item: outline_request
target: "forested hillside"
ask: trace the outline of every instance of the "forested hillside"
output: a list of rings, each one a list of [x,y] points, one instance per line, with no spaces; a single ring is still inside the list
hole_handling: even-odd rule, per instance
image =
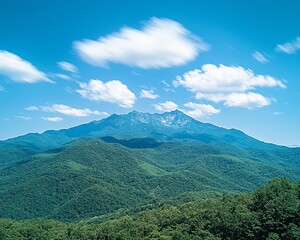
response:
[[[192,196],[194,192],[214,192],[219,193],[249,191],[262,185],[272,178],[281,176],[285,176],[295,180],[299,180],[300,172],[294,165],[298,163],[297,159],[283,164],[281,157],[273,158],[273,152],[257,152],[257,157],[252,157],[254,150],[247,150],[228,145],[214,145],[195,142],[176,142],[158,143],[150,139],[119,140],[111,138],[105,138],[110,144],[99,139],[90,138],[77,140],[59,148],[35,154],[5,164],[0,173],[0,217],[18,219],[26,219],[40,217],[48,217],[59,220],[68,221],[74,221],[114,212],[129,207],[135,207],[155,201],[161,202],[167,199],[174,200],[178,195]],[[272,164],[268,159],[273,159]]]
[[[68,224],[46,219],[40,219],[24,221],[16,221],[4,219],[0,220],[0,239],[6,239],[23,240],[30,239],[49,240],[54,239],[58,240],[77,239],[83,240],[106,239],[125,239],[187,239],[195,239],[218,240],[222,239],[233,240],[253,240],[264,239],[273,240],[277,239],[288,240],[295,240],[300,239],[300,183],[293,183],[286,179],[280,178],[272,181],[264,187],[258,189],[251,193],[244,193],[236,195],[223,195],[222,197],[199,201],[190,202],[182,205],[164,205],[153,210],[143,211],[133,215],[126,216],[113,220],[106,221],[99,224],[94,224],[92,219],[78,223]]]

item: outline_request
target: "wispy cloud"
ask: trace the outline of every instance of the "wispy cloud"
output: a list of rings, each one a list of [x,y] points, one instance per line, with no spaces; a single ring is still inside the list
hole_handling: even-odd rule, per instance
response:
[[[57,73],[59,74],[55,74],[55,76],[64,80],[71,80],[71,77],[65,74],[61,74]]]
[[[154,105],[155,109],[159,111],[166,112],[172,111],[178,109],[178,105],[175,103],[171,101],[167,101],[163,103],[159,103]]]
[[[283,112],[277,112],[277,111],[272,114],[276,115],[283,115]]]
[[[58,117],[42,117],[43,120],[53,122],[58,122],[64,120],[62,118]]]
[[[53,81],[49,79],[45,73],[40,71],[34,66],[29,62],[14,54],[7,51],[0,50],[0,74],[6,76],[12,80],[18,82],[32,83],[41,82],[53,82]]]
[[[70,116],[81,117],[85,117],[93,115],[99,115],[108,116],[108,113],[104,112],[101,112],[97,110],[91,110],[87,108],[82,109],[78,108],[71,107],[67,105],[61,104],[53,104],[49,106],[31,106],[24,108],[29,111],[34,111],[41,110],[47,112],[58,113]]]
[[[300,37],[298,37],[293,41],[282,44],[278,44],[276,48],[276,51],[281,52],[283,52],[289,54],[293,54],[300,50]]]
[[[103,101],[117,104],[121,107],[126,108],[130,108],[135,104],[136,98],[135,94],[129,90],[127,86],[120,81],[116,80],[109,81],[105,83],[100,80],[96,80],[92,79],[89,83],[80,83],[81,88],[76,91],[83,97],[90,100],[97,101]]]
[[[27,121],[33,119],[31,117],[25,116],[16,116],[17,118],[23,120]]]
[[[151,18],[141,30],[125,27],[118,32],[104,37],[100,37],[97,41],[91,40],[84,40],[75,42],[74,45],[75,50],[84,61],[96,66],[105,66],[110,62],[123,64],[135,67],[145,68],[145,69],[177,66],[185,64],[190,61],[194,60],[200,52],[207,51],[209,48],[208,44],[196,36],[191,33],[179,23],[169,19]]]
[[[160,81],[166,86],[166,87],[162,89],[166,92],[175,92],[175,91],[172,87],[171,89],[171,85],[165,80]]]
[[[155,99],[159,97],[159,95],[157,94],[155,94],[154,90],[143,90],[145,89],[141,90],[140,95],[141,98]]]
[[[87,108],[81,109],[71,107],[67,105],[61,104],[52,104],[54,105],[41,107],[42,110],[48,112],[53,112],[60,113],[66,115],[78,117],[86,117],[92,115],[106,115],[106,113],[103,113],[99,111],[95,110],[94,111]]]
[[[77,67],[74,65],[68,62],[62,61],[61,62],[57,62],[58,66],[62,69],[69,72],[73,73],[77,73],[78,71]]]
[[[24,109],[30,111],[35,111],[39,110],[39,107],[35,106],[29,106]]]
[[[269,61],[266,56],[265,56],[259,52],[257,51],[253,53],[252,56],[253,58],[259,62],[264,64],[265,63],[269,62]]]
[[[166,80],[165,80],[160,81],[167,87],[170,87],[171,85],[169,83],[168,84]]]

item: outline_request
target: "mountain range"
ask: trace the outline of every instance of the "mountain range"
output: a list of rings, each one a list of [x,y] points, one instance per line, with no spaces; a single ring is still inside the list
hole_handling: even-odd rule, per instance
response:
[[[142,113],[135,111],[122,115],[113,114],[110,117],[71,128],[57,131],[50,130],[40,134],[31,133],[26,135],[0,142],[1,145],[6,144],[16,146],[23,146],[32,148],[38,150],[46,150],[54,147],[58,147],[63,144],[79,138],[88,137],[100,137],[111,136],[120,139],[143,138],[152,138],[161,141],[165,141],[192,140],[204,143],[223,144],[231,144],[242,148],[277,149],[283,149],[283,147],[272,144],[265,143],[249,136],[241,131],[234,129],[227,129],[215,126],[211,124],[200,122],[186,115],[178,110],[158,114]]]
[[[213,194],[248,191],[260,186],[273,177],[284,176],[294,180],[300,180],[300,148],[290,148],[267,143],[255,139],[236,129],[227,129],[200,122],[177,110],[160,114],[141,113],[134,111],[124,115],[112,115],[108,118],[67,129],[47,131],[41,134],[32,133],[0,142],[0,217],[19,219],[46,217],[67,221],[80,220],[118,212],[125,208],[166,201],[184,201]]]

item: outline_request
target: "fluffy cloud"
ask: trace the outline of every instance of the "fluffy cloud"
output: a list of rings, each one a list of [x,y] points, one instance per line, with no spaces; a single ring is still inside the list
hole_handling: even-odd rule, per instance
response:
[[[8,77],[12,80],[18,82],[33,83],[45,81],[43,82],[52,82],[47,76],[46,74],[40,71],[29,62],[25,60],[14,54],[7,51],[0,50],[0,74],[4,75]]]
[[[289,54],[293,54],[300,50],[300,37],[297,37],[294,41],[285,43],[283,44],[278,44],[276,48],[276,51],[281,52],[283,52]]]
[[[253,53],[252,56],[253,58],[259,62],[264,64],[265,63],[269,62],[269,61],[264,55],[257,51]]]
[[[193,92],[244,92],[248,90],[254,89],[257,87],[273,87],[277,86],[282,88],[286,87],[282,82],[270,76],[266,75],[255,75],[251,69],[245,69],[239,65],[238,67],[221,65],[217,66],[212,64],[207,64],[203,65],[201,69],[197,69],[187,72],[182,76],[177,76],[175,81],[173,82],[175,87],[182,86]]]
[[[152,68],[169,67],[182,65],[196,58],[199,52],[206,51],[210,48],[206,43],[199,38],[193,35],[179,23],[168,19],[151,18],[141,30],[125,27],[118,32],[112,34],[105,37],[100,37],[97,41],[91,40],[84,40],[75,42],[74,45],[75,50],[84,61],[96,66],[104,66],[111,62],[125,64],[131,66],[143,68],[147,69]]]
[[[210,105],[206,104],[199,104],[191,102],[187,102],[189,103],[184,104],[185,107],[190,109],[191,110],[186,110],[182,109],[183,112],[188,115],[196,119],[199,119],[208,116],[217,114],[221,111],[218,109],[217,109]]]
[[[43,120],[53,122],[58,122],[64,120],[62,118],[58,117],[42,117]]]
[[[211,101],[216,103],[223,102],[224,105],[230,107],[241,107],[250,109],[263,107],[271,104],[271,99],[267,98],[260,94],[252,92],[248,92],[246,93],[232,93],[228,94],[222,93],[197,93],[196,95],[196,99],[201,100],[199,99],[203,99]]]
[[[271,104],[271,100],[258,93],[249,92],[247,93],[233,93],[229,94],[227,98],[224,103],[225,106],[232,107],[242,107],[250,109],[263,107]]]
[[[195,97],[196,99],[201,100],[203,99],[211,101],[217,103],[221,102],[226,100],[229,94],[221,93],[197,93]]]
[[[188,89],[188,90],[196,93],[195,98],[199,100],[202,99],[218,103],[222,102],[226,107],[241,107],[251,109],[267,106],[271,104],[272,100],[258,93],[248,91],[261,87],[275,87],[286,88],[283,82],[267,75],[255,75],[252,70],[237,66],[239,67],[221,65],[217,66],[212,64],[207,64],[202,66],[202,68],[187,72],[182,76],[177,76],[176,80],[173,83],[175,87],[182,86]]]
[[[178,109],[178,105],[175,103],[171,101],[165,101],[167,102],[155,104],[154,106],[156,110],[166,112],[173,111],[177,109]]]
[[[154,90],[141,90],[140,95],[141,98],[144,98],[155,99],[159,97],[160,96],[156,94],[155,95]]]
[[[57,62],[58,66],[62,69],[66,71],[72,72],[73,73],[77,73],[78,71],[77,67],[74,65],[70,63],[63,61],[59,62]]]
[[[127,86],[120,81],[119,80],[115,80],[109,81],[105,83],[100,80],[90,80],[90,82],[88,83],[80,83],[80,85],[81,89],[77,90],[76,91],[83,97],[90,100],[99,101],[104,101],[117,104],[118,105],[124,108],[128,108],[132,107],[135,103],[136,97],[134,93],[129,90]]]

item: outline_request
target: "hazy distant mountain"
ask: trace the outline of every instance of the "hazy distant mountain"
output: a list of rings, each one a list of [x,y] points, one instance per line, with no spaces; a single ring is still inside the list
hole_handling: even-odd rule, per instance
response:
[[[177,109],[176,111],[168,112],[157,114],[142,113],[135,111],[122,115],[118,115],[114,114],[107,118],[97,121],[92,122],[68,129],[56,131],[47,131],[42,134],[29,134],[4,141],[3,143],[43,150],[54,148],[73,140],[84,137],[100,137],[111,136],[120,139],[143,138],[153,138],[162,142],[167,141],[190,140],[206,143],[219,144],[231,144],[245,148],[276,149],[282,149],[284,147],[266,143],[255,139],[238,130],[221,128],[208,123],[202,123],[186,115]]]
[[[186,115],[178,110],[170,112],[166,112],[162,114],[156,114],[142,113],[134,111],[124,115],[117,115],[115,114],[105,119],[98,121],[96,121],[65,130],[59,131],[70,138],[91,137],[96,137],[111,136],[122,139],[139,138],[154,138],[161,141],[167,141],[182,140],[186,139],[198,141],[205,143],[214,143],[218,144],[225,143],[229,143],[237,146],[244,147],[270,149],[279,148],[276,145],[264,143],[253,138],[236,129],[230,129],[230,130],[212,125],[212,124],[200,122]]]

